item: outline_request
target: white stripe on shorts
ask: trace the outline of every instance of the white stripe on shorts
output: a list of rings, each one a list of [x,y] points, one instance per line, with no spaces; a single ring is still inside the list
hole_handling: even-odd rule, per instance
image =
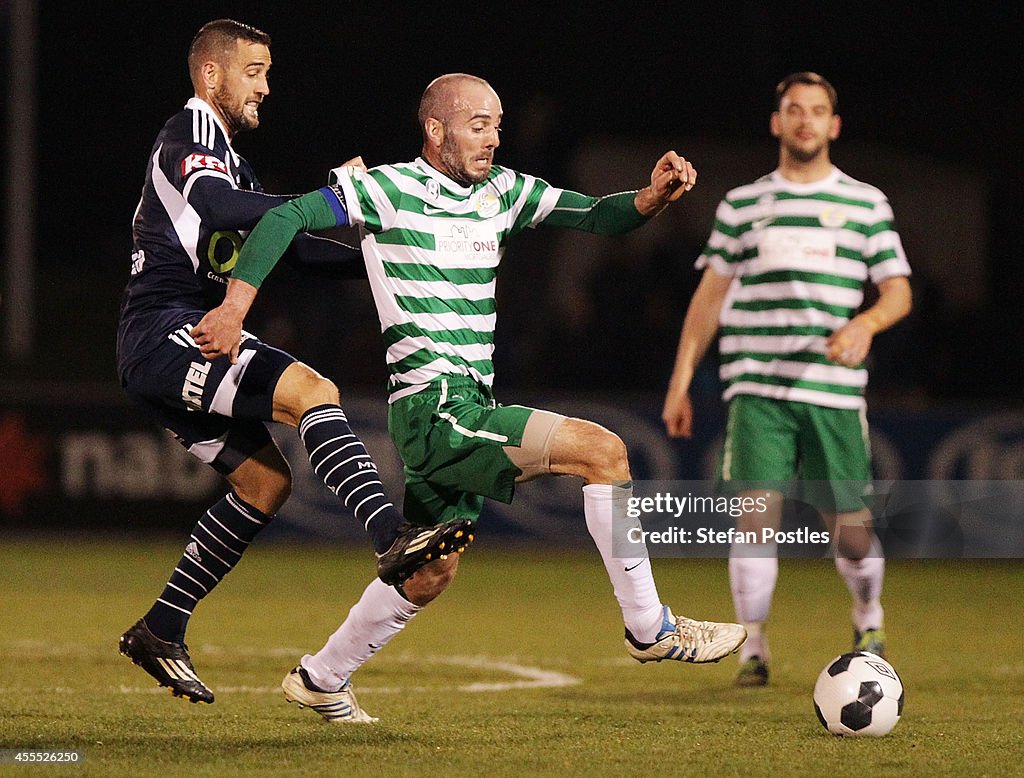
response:
[[[217,438],[211,440],[198,442],[188,447],[188,452],[205,464],[211,464],[223,449],[226,443],[228,433],[226,432]]]
[[[487,439],[502,443],[508,443],[507,436],[485,430],[473,430],[463,426],[455,416],[445,411],[440,411],[440,406],[444,404],[447,400],[448,390],[448,383],[446,379],[441,380],[441,393],[438,404],[438,416],[450,423],[454,430],[465,437],[472,438],[480,438]]]
[[[233,404],[239,386],[248,365],[257,351],[248,349],[239,353],[237,363],[231,366],[221,380],[210,406],[210,411],[226,416],[231,417]]]

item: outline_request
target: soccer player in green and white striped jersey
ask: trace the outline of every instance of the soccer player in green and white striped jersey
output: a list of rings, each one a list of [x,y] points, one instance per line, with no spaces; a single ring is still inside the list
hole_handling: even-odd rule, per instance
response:
[[[525,229],[542,224],[615,234],[641,225],[647,219],[633,207],[633,192],[600,200],[550,186],[543,180],[491,164],[489,151],[475,161],[487,172],[479,181],[455,179],[435,168],[423,157],[409,163],[378,166],[370,171],[344,167],[334,171],[339,203],[344,203],[349,221],[363,227],[362,247],[388,353],[391,403],[425,390],[438,379],[459,377],[488,388],[494,384],[493,337],[496,322],[495,291],[496,271],[508,240]]]
[[[411,163],[379,166],[368,171],[353,167],[336,170],[336,183],[273,210],[253,231],[239,256],[224,305],[201,322],[194,336],[210,355],[233,351],[243,318],[264,277],[297,231],[353,224],[361,227],[363,252],[388,351],[390,378],[389,430],[406,466],[405,517],[425,524],[478,517],[485,497],[510,502],[517,482],[544,475],[567,474],[582,477],[585,521],[605,564],[625,621],[627,651],[640,662],[676,659],[691,662],[714,662],[735,650],[746,637],[742,626],[677,618],[659,598],[648,557],[616,558],[613,546],[613,516],[623,520],[631,489],[627,452],[619,436],[594,423],[521,406],[497,404],[493,394],[494,274],[508,240],[522,230],[544,224],[614,236],[638,227],[693,186],[697,176],[691,164],[671,151],[662,156],[652,171],[649,187],[598,198],[558,189],[537,178],[493,165],[502,114],[500,99],[485,80],[464,74],[451,74],[434,80],[423,93],[418,116],[423,137],[422,156]],[[365,646],[382,646],[418,608],[436,597],[454,578],[457,554],[424,567],[394,592],[372,583],[340,629],[317,655],[302,658],[302,669],[322,689],[338,688],[372,653]]]
[[[829,149],[841,130],[835,89],[819,74],[794,73],[778,84],[770,128],[780,145],[778,169],[754,182],[730,191],[717,209],[713,231],[696,265],[705,271],[686,316],[662,416],[670,436],[691,436],[692,410],[688,393],[693,374],[714,338],[719,333],[720,375],[730,410],[720,472],[724,481],[787,482],[798,474],[804,481],[829,482],[829,493],[820,507],[833,539],[839,526],[836,564],[854,598],[855,649],[885,650],[880,595],[885,564],[858,487],[871,479],[864,395],[868,375],[864,363],[874,336],[904,318],[911,309],[910,271],[887,198],[879,189],[851,178],[832,164]],[[740,652],[740,685],[762,685],[768,681],[768,647],[763,632],[777,576],[777,547],[769,542],[760,548],[734,546],[729,565],[735,609],[751,636]],[[741,517],[738,529],[758,531],[779,521],[778,510]],[[869,281],[878,288],[878,302],[859,313]]]

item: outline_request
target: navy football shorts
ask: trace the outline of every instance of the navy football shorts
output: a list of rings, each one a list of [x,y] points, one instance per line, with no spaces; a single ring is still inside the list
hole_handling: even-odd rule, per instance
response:
[[[224,475],[230,474],[244,461],[273,441],[264,423],[272,420],[273,394],[280,376],[296,359],[244,332],[236,365],[225,356],[209,361],[205,359],[190,336],[191,324],[164,335],[155,351],[126,371],[123,381],[127,396],[172,433],[189,452]]]

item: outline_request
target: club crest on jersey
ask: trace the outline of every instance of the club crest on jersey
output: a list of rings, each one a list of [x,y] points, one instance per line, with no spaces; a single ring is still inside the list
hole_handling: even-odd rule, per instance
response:
[[[438,182],[433,179],[428,179],[426,186],[426,194],[428,199],[432,200],[436,200],[440,193],[440,187]]]
[[[833,205],[829,205],[824,207],[819,217],[819,221],[823,227],[836,229],[844,226],[848,219],[846,212],[840,207]]]
[[[496,195],[488,191],[480,191],[475,196],[474,208],[482,218],[490,218],[496,215],[500,208],[500,201]]]
[[[182,173],[182,177],[186,177],[196,170],[205,169],[227,174],[227,167],[225,162],[211,155],[195,153],[192,153],[182,161],[181,165]]]

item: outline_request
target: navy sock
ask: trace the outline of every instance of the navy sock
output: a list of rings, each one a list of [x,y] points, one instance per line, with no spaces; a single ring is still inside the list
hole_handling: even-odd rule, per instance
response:
[[[237,563],[253,538],[270,521],[269,517],[245,502],[231,491],[209,509],[193,530],[184,553],[160,596],[144,618],[147,626],[156,637],[169,642],[183,642],[188,620],[198,602],[210,592]]]
[[[343,411],[338,405],[321,405],[308,410],[301,419],[298,430],[307,452],[314,471],[363,525],[371,537],[376,551],[381,554],[392,545],[403,516],[385,496],[376,466],[362,442],[351,429]]]

